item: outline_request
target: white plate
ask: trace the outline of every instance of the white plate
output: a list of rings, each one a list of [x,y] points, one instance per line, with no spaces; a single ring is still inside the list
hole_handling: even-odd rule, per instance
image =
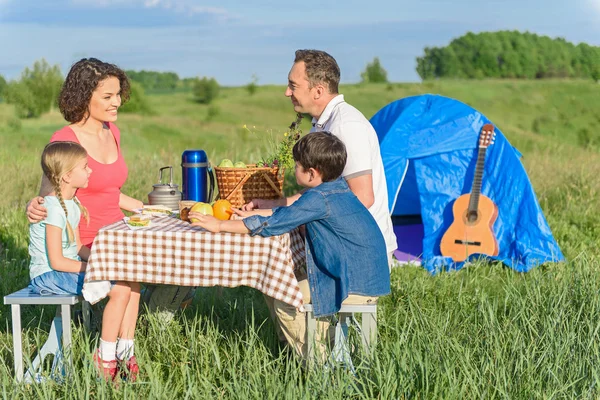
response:
[[[154,217],[168,216],[167,215],[167,214],[159,212],[152,212],[150,213],[146,213],[146,215],[150,215]],[[141,214],[143,213],[143,209],[142,208],[138,208],[133,210],[132,211],[137,214]],[[171,211],[171,216],[180,214],[179,213],[179,210],[175,210]]]
[[[123,219],[123,220],[126,224],[127,227],[132,230],[137,230],[150,227],[152,226],[152,221],[150,220],[149,224],[145,226],[133,226],[128,224],[129,218],[130,217],[125,216]]]

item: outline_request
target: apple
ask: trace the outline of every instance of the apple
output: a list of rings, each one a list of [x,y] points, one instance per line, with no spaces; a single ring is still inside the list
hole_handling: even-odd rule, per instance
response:
[[[218,166],[218,167],[225,168],[229,168],[234,167],[234,166],[233,162],[229,159],[223,159]]]
[[[233,166],[233,167],[238,168],[245,168],[247,167],[245,163],[240,161],[237,161]]]
[[[206,215],[213,215],[213,210],[210,204],[202,202],[198,202],[191,207],[190,212],[197,212]],[[195,218],[190,218],[190,222],[197,222],[199,221]]]

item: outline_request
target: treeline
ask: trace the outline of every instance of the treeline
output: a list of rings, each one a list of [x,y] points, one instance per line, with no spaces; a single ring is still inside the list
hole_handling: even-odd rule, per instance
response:
[[[50,65],[45,59],[35,61],[34,66],[25,68],[18,79],[7,82],[5,78],[0,75],[0,101],[14,105],[17,118],[35,118],[57,107],[58,96],[64,81],[59,65]],[[178,75],[172,72],[140,71],[127,70],[126,73],[130,79],[131,89],[130,100],[121,106],[120,111],[125,112],[150,115],[154,113],[145,93],[148,90],[158,90],[171,91],[177,88],[189,89],[195,101],[201,104],[210,104],[219,94],[220,86],[214,78],[199,77],[180,79]],[[209,111],[212,117],[219,113],[216,107]],[[257,88],[253,87],[251,93],[255,92]]]
[[[188,89],[192,89],[199,79],[196,77],[180,78],[176,72],[162,72],[142,70],[141,71],[127,70],[125,71],[130,80],[138,83],[146,90],[155,91],[167,91],[179,88]]]
[[[58,65],[50,65],[44,58],[34,62],[33,67],[26,67],[22,72],[19,78],[8,82],[0,74],[0,100],[14,105],[17,118],[35,118],[58,107],[58,96],[64,81],[64,77]],[[131,81],[131,94],[129,102],[122,107],[120,111],[135,113],[148,114],[153,113],[146,99],[142,85],[135,81]]]
[[[142,85],[145,90],[172,90],[177,88],[180,81],[178,74],[173,72],[161,72],[141,70],[142,71],[127,70],[126,73],[130,80],[136,81]]]
[[[553,39],[547,36],[541,36],[527,32],[523,33],[516,31],[500,31],[496,32],[469,33],[451,41],[447,47],[426,47],[423,56],[417,58],[417,72],[423,80],[437,78],[462,78],[466,79],[499,78],[541,79],[546,78],[591,78],[597,81],[600,80],[600,48],[582,43],[575,45],[561,38]]]

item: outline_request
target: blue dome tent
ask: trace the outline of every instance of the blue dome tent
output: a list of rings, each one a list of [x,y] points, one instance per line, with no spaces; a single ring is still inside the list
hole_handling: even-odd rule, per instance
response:
[[[460,269],[464,263],[456,263],[450,258],[441,256],[440,249],[441,238],[453,221],[452,204],[459,196],[471,192],[477,156],[479,133],[484,123],[492,123],[481,113],[465,104],[451,98],[427,94],[400,99],[384,107],[372,117],[371,122],[378,134],[388,189],[388,203],[398,241],[397,258],[402,261],[414,260],[419,262],[432,274],[444,269]],[[542,263],[563,261],[564,257],[550,230],[520,159],[521,155],[508,141],[496,125],[496,142],[488,148],[485,161],[481,193],[489,197],[498,207],[498,216],[493,228],[499,247],[499,255],[491,257],[522,273]]]

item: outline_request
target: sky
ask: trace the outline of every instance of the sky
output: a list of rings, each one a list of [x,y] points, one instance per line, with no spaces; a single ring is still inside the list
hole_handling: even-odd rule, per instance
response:
[[[245,85],[256,76],[259,84],[285,84],[297,48],[312,48],[325,50],[337,59],[341,69],[343,83],[360,82],[360,72],[377,56],[392,82],[419,82],[415,57],[422,56],[424,47],[445,46],[453,39],[469,32],[516,30],[563,38],[576,44],[582,42],[600,47],[600,0],[311,0],[301,2],[261,0],[0,0],[0,74],[9,79],[17,79],[24,68],[44,57],[51,65],[58,64],[64,75],[73,63],[84,57],[94,57],[119,65],[122,69],[166,71],[176,72],[180,77],[204,76],[213,77],[222,85]]]

